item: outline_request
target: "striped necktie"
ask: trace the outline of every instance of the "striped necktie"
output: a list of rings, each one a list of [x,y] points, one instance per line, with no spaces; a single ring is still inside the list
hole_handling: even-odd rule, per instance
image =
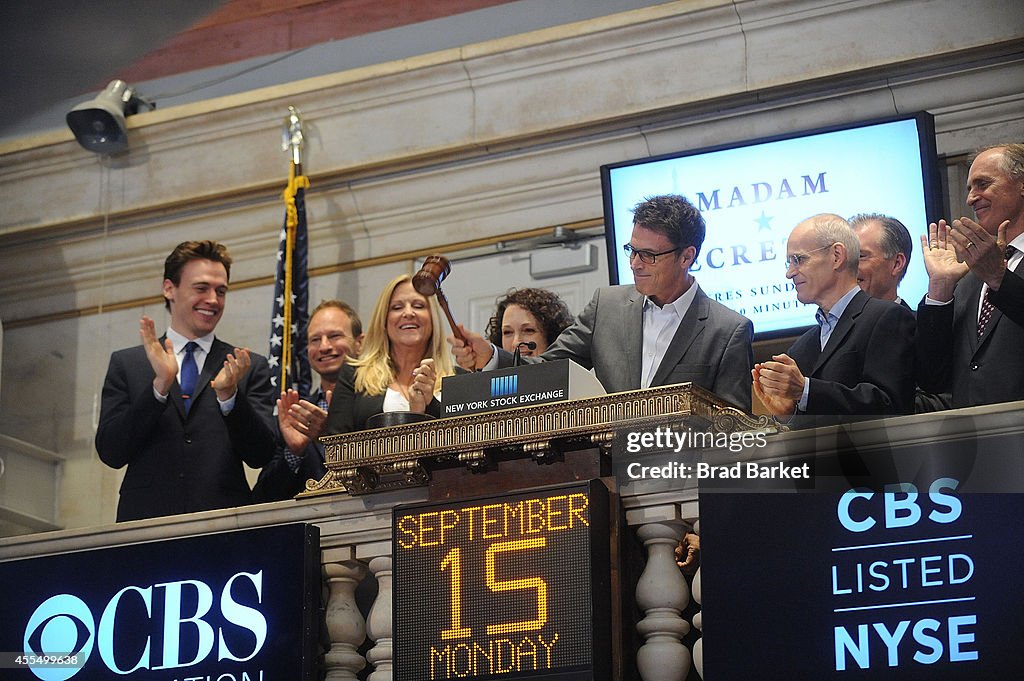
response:
[[[990,288],[986,286],[982,300],[981,305],[977,328],[977,336],[980,341],[990,321],[995,308],[989,298]],[[1007,262],[1013,257],[1017,250],[1014,246],[1010,245],[1006,247],[1005,258]]]

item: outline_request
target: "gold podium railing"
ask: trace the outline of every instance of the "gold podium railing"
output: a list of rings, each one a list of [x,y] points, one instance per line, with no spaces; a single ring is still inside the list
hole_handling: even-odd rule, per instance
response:
[[[308,480],[302,497],[347,491],[355,495],[429,483],[429,465],[482,467],[493,454],[531,457],[541,463],[563,448],[594,446],[611,448],[617,433],[699,419],[722,433],[743,430],[775,430],[775,423],[768,417],[755,417],[738,410],[708,391],[688,383],[617,393],[602,396],[438,419],[406,425],[321,437],[327,473],[320,481]]]

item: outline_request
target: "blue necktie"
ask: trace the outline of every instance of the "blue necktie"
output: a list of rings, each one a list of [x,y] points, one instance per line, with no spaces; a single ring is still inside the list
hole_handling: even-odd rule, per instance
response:
[[[198,371],[193,352],[199,345],[191,341],[185,345],[185,356],[182,363],[181,370],[181,391],[186,412],[188,413],[191,403],[193,394],[195,390],[198,377]]]

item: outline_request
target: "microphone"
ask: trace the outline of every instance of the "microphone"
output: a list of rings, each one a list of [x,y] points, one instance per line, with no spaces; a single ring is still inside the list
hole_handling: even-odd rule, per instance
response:
[[[532,341],[528,341],[517,344],[513,356],[513,367],[521,366],[521,349],[524,345],[529,350],[536,350],[537,344]]]

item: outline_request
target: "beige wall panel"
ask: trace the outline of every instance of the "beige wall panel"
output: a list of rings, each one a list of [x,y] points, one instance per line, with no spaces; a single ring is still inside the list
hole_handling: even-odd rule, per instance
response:
[[[888,1],[870,0],[815,2],[800,0],[747,1],[736,3],[746,39],[748,86],[752,90],[834,76],[841,73],[878,67],[901,68],[906,62],[932,59],[957,52],[1018,40],[1024,31],[1024,15],[1015,3],[1004,0],[982,0],[968,3],[945,0]]]
[[[476,91],[478,135],[483,138],[502,137],[528,130],[568,128],[610,120],[631,114],[692,103],[745,91],[743,40],[732,5],[721,5],[705,9],[695,9],[682,15],[566,38],[555,43],[526,46],[506,54],[484,55],[467,61]]]

